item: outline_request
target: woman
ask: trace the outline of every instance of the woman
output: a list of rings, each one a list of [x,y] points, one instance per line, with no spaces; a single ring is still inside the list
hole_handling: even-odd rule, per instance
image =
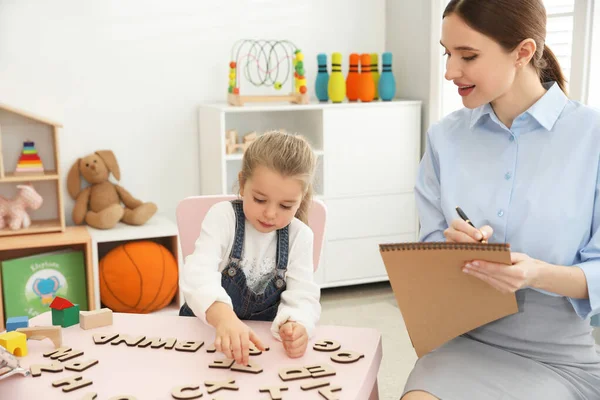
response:
[[[591,336],[590,317],[600,312],[600,173],[600,113],[567,98],[564,78],[554,54],[545,46],[546,16],[542,0],[452,0],[443,14],[442,43],[448,57],[446,78],[455,83],[466,107],[446,117],[429,129],[426,150],[420,166],[416,189],[422,241],[476,242],[482,240],[511,243],[513,265],[506,266],[474,260],[465,265],[464,272],[485,282],[503,292],[516,292],[519,312],[481,327],[453,340],[419,359],[407,382],[403,395],[404,400],[433,399],[455,400],[520,399],[600,399],[600,359]],[[457,217],[455,206],[461,206],[478,230]]]

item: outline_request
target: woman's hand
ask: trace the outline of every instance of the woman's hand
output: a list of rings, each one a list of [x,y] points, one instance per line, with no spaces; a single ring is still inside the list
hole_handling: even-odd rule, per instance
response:
[[[447,242],[470,243],[480,242],[482,239],[486,241],[493,235],[493,229],[488,224],[478,229],[470,225],[462,219],[454,219],[452,222],[450,227],[443,232]]]
[[[506,293],[513,293],[521,288],[530,287],[535,287],[541,269],[545,263],[541,261],[534,259],[523,253],[511,253],[511,259],[512,265],[508,265],[477,260],[467,263],[463,269],[465,273],[476,277],[489,284],[501,292]]]
[[[283,346],[287,354],[291,358],[297,358],[303,356],[306,350],[308,342],[308,335],[304,326],[298,323],[291,321],[289,321],[280,326],[279,332],[282,340]]]

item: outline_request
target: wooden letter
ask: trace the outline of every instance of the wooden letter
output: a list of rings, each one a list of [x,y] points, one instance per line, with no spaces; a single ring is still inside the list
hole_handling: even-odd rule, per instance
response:
[[[68,347],[62,347],[43,354],[44,357],[49,357],[54,360],[58,359],[60,361],[66,361],[77,357],[84,354],[83,351],[79,351],[73,350]]]
[[[217,368],[228,369],[235,363],[235,359],[220,359],[222,360],[217,360],[213,361],[213,363],[209,365],[209,368]]]
[[[100,345],[105,344],[112,341],[114,339],[120,335],[117,333],[112,333],[110,334],[94,334],[93,337],[94,343]]]
[[[85,371],[87,369],[97,364],[98,364],[98,360],[90,360],[86,362],[78,362],[76,361],[69,364],[65,365],[65,369],[67,370],[79,372]]]
[[[338,386],[330,386],[332,387],[327,387],[319,390],[319,394],[328,400],[339,400],[339,398],[337,394],[332,392],[337,392],[342,390],[342,388]]]
[[[338,363],[351,363],[355,362],[364,357],[364,355],[362,354],[350,351],[340,351],[335,354],[331,356],[331,360]]]
[[[182,400],[195,399],[202,397],[203,395],[199,387],[200,386],[181,386],[173,389],[171,393],[172,397],[178,400]]]
[[[47,372],[52,372],[54,373],[63,371],[63,367],[61,363],[59,362],[54,362],[51,364],[35,364],[30,366],[30,370],[33,377],[38,377],[42,375],[42,371]]]
[[[93,382],[90,380],[83,380],[83,377],[80,375],[75,375],[75,376],[54,382],[52,383],[53,387],[58,387],[63,386],[63,392],[69,392],[91,385]]]
[[[97,393],[89,393],[85,395],[81,400],[93,400],[97,399]]]
[[[279,375],[282,380],[286,381],[309,378],[311,377],[311,372],[307,368],[299,367],[293,367],[291,368],[283,368],[279,370]]]
[[[259,365],[249,362],[246,366],[239,364],[235,363],[231,368],[232,371],[244,372],[257,374],[262,372],[263,370]]]
[[[227,381],[205,381],[204,383],[207,388],[207,393],[211,394],[222,389],[233,390],[239,390],[239,386],[235,385],[235,380],[231,379]]]
[[[304,390],[311,390],[327,386],[331,383],[327,380],[323,379],[321,380],[317,380],[309,382],[311,383],[306,383],[302,385],[301,384],[301,389]]]
[[[268,387],[260,388],[259,391],[262,392],[269,392],[270,396],[272,400],[282,400],[282,396],[281,391],[287,391],[289,387],[285,386],[271,386],[273,387]]]
[[[316,364],[318,365],[308,366],[305,368],[310,371],[310,373],[313,378],[319,378],[323,377],[336,375],[334,368],[327,364]]]
[[[175,345],[178,339],[174,338],[169,338],[165,340],[161,338],[148,338],[138,344],[138,347],[143,348],[150,346],[151,348],[156,349],[160,348],[165,346],[165,349],[172,349]]]
[[[204,342],[202,341],[197,342],[195,341],[188,341],[184,342],[180,342],[175,346],[175,350],[179,351],[190,352],[195,352],[203,346]]]
[[[129,335],[119,334],[117,338],[111,342],[111,345],[119,345],[120,343],[124,343],[128,346],[130,347],[134,347],[136,346],[145,339],[145,336],[132,337]]]
[[[313,349],[317,351],[329,352],[338,350],[341,346],[338,342],[331,340],[322,340],[317,342],[313,345]]]

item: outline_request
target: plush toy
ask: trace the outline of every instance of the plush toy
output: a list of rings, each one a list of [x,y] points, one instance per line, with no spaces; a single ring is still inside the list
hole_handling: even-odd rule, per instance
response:
[[[0,229],[4,228],[7,226],[12,230],[18,230],[22,228],[28,228],[31,224],[31,220],[26,210],[28,208],[35,210],[39,209],[43,203],[43,199],[33,187],[32,185],[17,185],[17,194],[13,199],[9,200],[0,196]]]
[[[72,217],[75,224],[80,224],[84,222],[97,229],[111,229],[120,221],[132,225],[141,225],[147,222],[157,211],[156,205],[150,202],[144,203],[134,197],[122,187],[109,181],[110,172],[118,180],[120,180],[120,170],[116,158],[111,150],[101,150],[77,160],[70,169],[67,180],[67,186],[69,194],[75,201]],[[81,176],[91,185],[81,190]]]

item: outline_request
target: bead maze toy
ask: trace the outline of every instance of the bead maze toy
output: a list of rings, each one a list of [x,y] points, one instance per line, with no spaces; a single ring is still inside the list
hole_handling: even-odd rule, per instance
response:
[[[273,40],[256,40],[242,39],[235,43],[231,50],[228,93],[228,104],[236,106],[242,106],[248,102],[278,102],[287,101],[297,104],[308,104],[309,100],[307,90],[304,63],[304,55],[292,42],[285,40],[281,41]],[[291,93],[281,95],[241,95],[241,88],[242,81],[239,71],[242,71],[245,81],[257,87],[271,87],[278,91],[283,89],[286,84],[290,81]]]

